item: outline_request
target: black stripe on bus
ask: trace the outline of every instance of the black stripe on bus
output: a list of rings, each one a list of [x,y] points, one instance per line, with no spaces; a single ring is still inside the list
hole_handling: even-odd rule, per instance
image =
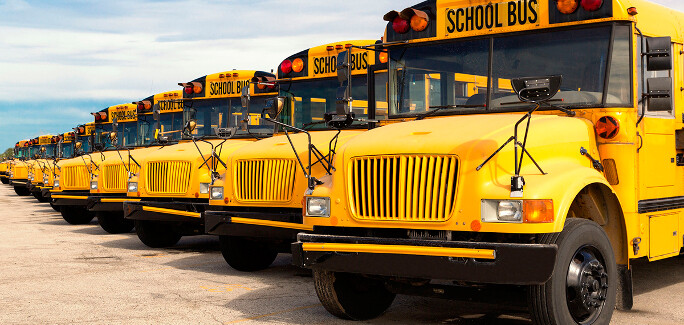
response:
[[[680,209],[684,208],[684,196],[679,196],[677,197],[661,198],[657,199],[641,200],[638,203],[638,212],[640,214],[653,212]]]

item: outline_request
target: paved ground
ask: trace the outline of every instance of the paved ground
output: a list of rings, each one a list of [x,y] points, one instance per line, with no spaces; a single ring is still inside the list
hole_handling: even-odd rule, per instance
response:
[[[355,324],[336,319],[326,312],[316,298],[311,279],[307,273],[290,265],[290,256],[282,254],[273,267],[265,271],[246,274],[230,269],[220,255],[216,238],[209,236],[185,238],[173,249],[150,249],[143,245],[134,234],[108,235],[94,222],[83,226],[68,225],[46,204],[40,204],[31,197],[17,197],[7,185],[0,186],[0,324],[48,323],[52,324],[97,323],[145,324],[154,323],[177,324],[243,324],[266,323],[297,324]],[[684,324],[684,259],[677,258],[653,263],[637,262],[634,268],[636,295],[634,312],[615,312],[613,324]],[[372,322],[379,324],[530,324],[526,315],[513,313],[500,307],[435,299],[402,296],[398,298],[386,314]]]

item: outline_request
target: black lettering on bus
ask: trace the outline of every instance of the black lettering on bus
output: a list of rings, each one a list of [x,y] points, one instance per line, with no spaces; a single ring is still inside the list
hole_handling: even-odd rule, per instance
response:
[[[484,26],[484,8],[480,5],[479,5],[475,8],[474,12],[475,12],[474,18],[475,16],[475,26],[476,30],[481,30]]]
[[[516,3],[514,2],[508,2],[508,26],[513,26],[515,25],[517,20],[516,15]]]
[[[338,57],[334,56],[330,58],[330,69],[329,73],[336,73],[337,62],[337,58]]]
[[[503,27],[503,25],[499,20],[499,3],[497,3],[494,5],[495,7],[494,11],[495,27],[500,28],[498,27]]]
[[[463,8],[459,8],[456,12],[456,29],[458,32],[462,32],[464,29],[464,23],[461,22],[460,17],[464,16],[465,12]]]
[[[465,9],[465,17],[466,23],[465,21],[466,26],[465,30],[468,31],[473,30],[474,28],[474,7],[470,7]]]
[[[490,2],[485,8],[485,26],[487,29],[491,29],[494,25],[494,7]]]
[[[538,19],[538,14],[535,8],[535,5],[538,5],[538,0],[529,0],[528,6],[530,13],[531,17],[529,18],[529,22],[532,23],[536,23]]]
[[[362,55],[362,69],[364,69],[364,70],[368,68],[368,52],[364,52]]]
[[[522,25],[526,24],[527,20],[527,11],[528,13],[527,6],[527,0],[518,0],[517,4],[518,22],[521,26]]]
[[[447,22],[448,20],[447,31],[449,33],[453,33],[456,29],[456,22],[454,21],[454,17],[456,14],[454,10],[453,9],[449,9],[447,13]]]
[[[318,58],[314,58],[313,62],[314,64],[314,69],[313,74],[315,75],[320,73],[320,60]]]
[[[214,95],[216,90],[216,84],[214,83],[210,83],[210,95]]]

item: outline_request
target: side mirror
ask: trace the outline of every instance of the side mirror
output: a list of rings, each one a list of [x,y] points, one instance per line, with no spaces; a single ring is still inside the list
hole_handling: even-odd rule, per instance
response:
[[[671,40],[671,37],[654,37],[652,38],[646,38],[646,53],[644,54],[647,58],[647,71],[664,71],[672,69]]]
[[[261,117],[264,119],[275,119],[279,114],[283,110],[286,99],[286,97],[280,96],[266,101],[266,105],[262,111]]]
[[[115,131],[113,131],[109,133],[109,138],[111,143],[114,144],[118,142],[117,139],[117,132]]]
[[[348,61],[350,57],[349,54],[349,50],[339,53],[337,60],[337,77],[340,84],[337,90],[336,97],[336,114],[346,114],[352,110],[349,107],[349,103],[351,99],[350,65]]]
[[[647,92],[646,96],[648,108],[649,111],[672,111],[673,107],[671,94],[672,90],[672,78],[668,77],[663,77],[661,78],[651,78],[647,79]]]
[[[75,149],[77,150],[81,150],[82,146],[82,142],[78,141],[80,142],[76,142],[74,146]]]
[[[249,108],[250,97],[249,90],[249,84],[242,88],[241,95],[241,103],[243,108]]]
[[[556,95],[560,88],[562,81],[562,76],[556,75],[558,76],[532,77],[511,79],[511,83],[513,90],[517,93],[520,100],[524,102],[537,103],[549,100]]]
[[[155,104],[153,108],[153,118],[155,121],[159,121],[160,119],[160,109],[158,104]]]
[[[41,153],[45,153],[46,152],[46,148],[45,147],[41,147],[40,150]]]
[[[188,135],[192,134],[192,133],[196,128],[197,124],[196,120],[192,119],[188,120],[184,128]]]

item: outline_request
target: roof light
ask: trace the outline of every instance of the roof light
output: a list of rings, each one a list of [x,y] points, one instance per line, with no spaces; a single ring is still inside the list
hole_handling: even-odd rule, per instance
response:
[[[292,63],[292,68],[294,72],[298,73],[302,71],[304,67],[304,63],[302,59],[300,58],[296,58]]]
[[[632,16],[634,16],[638,14],[637,8],[635,7],[631,7],[627,9],[628,14]]]
[[[328,51],[333,51],[334,50],[334,46],[327,46],[326,49]]]
[[[188,85],[184,87],[184,92],[187,94],[192,94],[193,92],[193,87],[192,85]],[[167,94],[163,94],[165,95],[166,98],[167,96]]]
[[[344,45],[338,44],[336,45],[335,46],[336,50],[341,50],[345,47],[342,46]]]
[[[399,16],[395,17],[392,23],[393,30],[398,33],[401,34],[408,32],[409,28],[409,22]]]
[[[411,8],[406,8],[399,13],[399,16],[403,19],[410,22],[410,26],[414,31],[419,32],[424,31],[428,27],[429,23],[429,18],[426,12],[418,10]]]
[[[201,83],[197,82],[193,82],[191,83],[193,87],[192,89],[195,94],[197,94],[201,93],[203,88]]]
[[[223,73],[221,74],[219,74],[219,78],[224,78],[225,76]]]
[[[388,52],[384,51],[386,52],[380,52],[379,55],[379,61],[382,63],[387,63],[388,61]]]
[[[557,0],[557,8],[561,13],[566,14],[570,14],[574,13],[577,9],[579,5],[579,0]]]
[[[345,44],[345,48],[348,49],[352,47],[354,45],[347,43],[349,44]]]
[[[581,6],[587,11],[595,11],[599,10],[602,6],[603,4],[603,0],[582,0],[581,2]]]
[[[283,61],[280,66],[280,69],[283,74],[289,74],[292,70],[292,63],[291,61],[286,59],[286,60]]]

